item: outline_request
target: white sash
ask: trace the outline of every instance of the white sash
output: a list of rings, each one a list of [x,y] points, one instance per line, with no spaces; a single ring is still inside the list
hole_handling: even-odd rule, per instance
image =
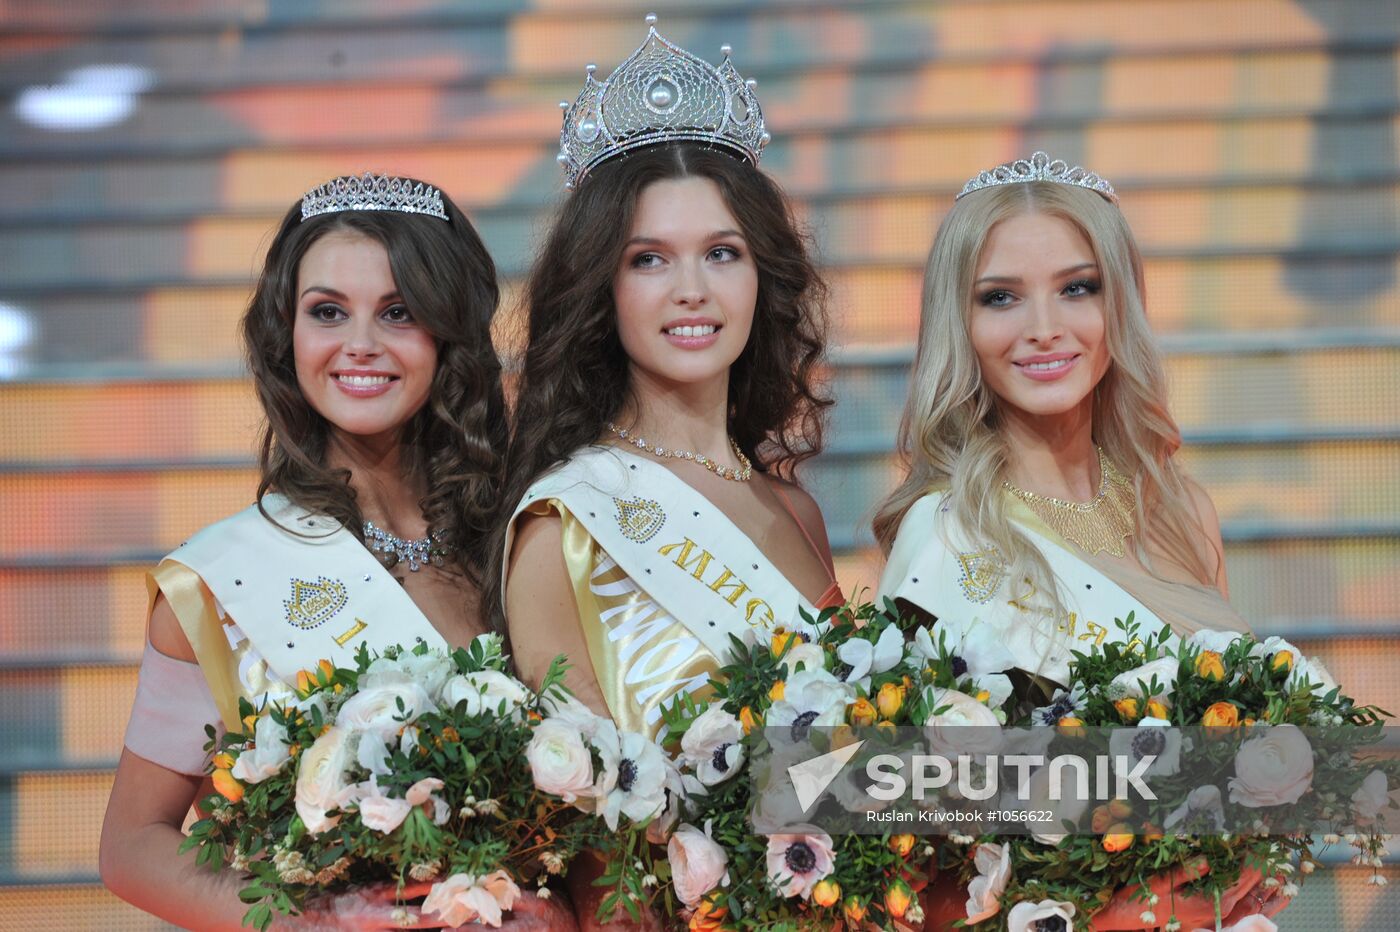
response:
[[[516,516],[536,502],[558,499],[626,573],[672,617],[680,622],[718,659],[729,656],[731,634],[744,638],[751,632],[801,626],[799,608],[814,616],[818,613],[746,535],[714,504],[659,463],[615,447],[593,446],[582,449],[533,484],[513,513],[505,545],[510,553]]]
[[[291,684],[298,670],[312,668],[323,657],[338,666],[354,667],[354,655],[362,642],[377,651],[394,644],[410,647],[419,641],[444,650],[447,644],[384,566],[350,533],[330,518],[308,514],[280,495],[270,493],[262,502],[277,524],[266,520],[255,505],[201,531],[167,557],[196,571],[217,601],[221,617],[231,618],[237,632],[241,632],[279,678]]]
[[[1125,640],[1114,622],[1133,612],[1142,638],[1166,626],[1154,613],[1107,576],[1038,531],[1023,524],[1017,525],[1039,548],[1059,583],[1066,616],[1053,619],[1048,602],[1027,580],[1010,580],[1004,561],[996,551],[975,543],[941,506],[945,492],[926,495],[913,504],[904,517],[879,584],[879,598],[904,599],[939,618],[990,624],[1014,655],[1019,668],[1062,684],[1067,683],[1072,650],[1087,651],[1090,645]]]

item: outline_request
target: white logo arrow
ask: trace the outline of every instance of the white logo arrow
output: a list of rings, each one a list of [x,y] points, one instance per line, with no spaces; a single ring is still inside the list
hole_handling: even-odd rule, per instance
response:
[[[806,813],[866,741],[862,739],[838,749],[789,767],[787,771],[801,809]]]

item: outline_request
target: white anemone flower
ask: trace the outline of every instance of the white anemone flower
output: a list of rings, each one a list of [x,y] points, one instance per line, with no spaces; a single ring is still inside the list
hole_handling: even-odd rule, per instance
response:
[[[1155,760],[1141,773],[1148,777],[1171,776],[1179,771],[1182,746],[1182,733],[1168,721],[1148,716],[1141,719],[1135,728],[1116,728],[1109,737],[1109,749],[1115,772],[1128,772],[1134,769],[1138,761],[1150,755],[1155,756]],[[1120,766],[1121,759],[1126,766]]]
[[[933,630],[923,626],[916,630],[912,653],[931,662],[939,660],[938,640],[951,658],[954,676],[959,679],[970,673],[974,678],[986,674],[1001,673],[1016,666],[1015,658],[998,633],[991,625],[980,622],[978,618],[966,619],[939,619]]]
[[[598,812],[611,830],[616,830],[620,814],[636,823],[641,823],[661,813],[666,807],[668,784],[672,783],[669,762],[659,747],[645,736],[631,731],[619,733],[611,722],[604,722],[591,742],[598,751],[602,762],[602,770],[595,792],[598,802]]]
[[[709,708],[693,721],[681,740],[682,754],[686,762],[692,766],[699,781],[707,787],[726,780],[738,773],[744,759],[742,740],[744,730],[739,720],[716,703]]]
[[[844,723],[846,706],[853,698],[853,689],[850,684],[839,681],[825,669],[804,670],[792,675],[786,682],[784,698],[774,703],[767,714],[767,724],[771,727],[791,728],[791,742],[805,742],[810,726],[829,727]]]
[[[1221,791],[1218,786],[1207,784],[1192,790],[1185,801],[1164,819],[1163,827],[1166,831],[1202,835],[1219,834],[1224,830],[1225,816]]]
[[[846,683],[859,684],[868,691],[871,676],[889,671],[899,664],[904,655],[904,640],[902,632],[892,625],[883,631],[874,643],[859,637],[853,637],[841,644],[837,651],[838,657],[852,668],[846,678]]]

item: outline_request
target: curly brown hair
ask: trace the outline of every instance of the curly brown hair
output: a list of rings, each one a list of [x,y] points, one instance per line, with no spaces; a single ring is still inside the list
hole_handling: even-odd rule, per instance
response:
[[[729,432],[757,469],[792,479],[796,465],[821,451],[824,409],[833,403],[815,384],[825,347],[827,290],[810,257],[808,241],[780,188],[765,174],[722,151],[690,143],[653,146],[604,163],[564,202],[527,278],[523,293],[528,332],[513,421],[514,425],[491,565],[483,584],[483,604],[502,628],[501,592],[506,526],[512,509],[539,476],[600,436],[629,400],[631,371],[617,328],[613,284],[631,229],[636,205],[644,189],[657,181],[693,177],[712,180],[738,223],[758,271],[758,290],[750,339],[728,374]]]
[[[260,442],[258,499],[273,489],[311,512],[331,516],[362,539],[363,520],[347,471],[326,465],[330,425],[309,403],[298,386],[292,342],[298,267],[310,245],[331,231],[350,231],[373,239],[385,247],[395,283],[415,320],[436,342],[438,361],[427,401],[402,429],[405,478],[424,480],[428,492],[419,505],[431,531],[451,550],[450,564],[479,586],[487,564],[508,436],[500,368],[489,328],[500,298],[495,266],[476,230],[446,194],[442,196],[448,219],[394,211],[343,211],[302,219],[299,201],[285,216],[271,244],[242,328],[247,360],[266,419]]]

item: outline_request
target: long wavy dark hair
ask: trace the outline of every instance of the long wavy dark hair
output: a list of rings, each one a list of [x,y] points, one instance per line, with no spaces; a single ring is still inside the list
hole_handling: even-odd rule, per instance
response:
[[[242,327],[247,359],[266,419],[260,443],[258,499],[273,489],[309,511],[333,517],[362,539],[363,520],[347,470],[327,466],[330,425],[306,400],[297,382],[292,340],[299,263],[313,242],[333,231],[358,233],[384,246],[395,283],[416,322],[435,340],[438,360],[427,401],[404,427],[401,439],[406,480],[423,480],[428,491],[419,504],[430,530],[450,549],[450,564],[479,586],[487,565],[508,437],[499,363],[489,328],[500,298],[494,263],[470,221],[446,195],[442,195],[449,222],[431,216],[393,211],[343,211],[302,219],[298,202],[285,216],[273,240]]]
[[[630,365],[618,332],[613,287],[641,193],[654,182],[691,177],[706,178],[716,183],[748,246],[758,272],[758,294],[749,341],[728,372],[729,432],[757,469],[792,479],[796,465],[822,449],[823,409],[833,403],[815,384],[825,346],[827,289],[809,256],[808,242],[780,188],[764,173],[721,151],[693,144],[669,144],[643,150],[603,163],[564,202],[525,282],[523,297],[527,313],[528,338],[519,385],[492,565],[483,583],[483,606],[502,627],[501,590],[506,524],[516,503],[539,476],[581,447],[597,440],[630,400]]]

